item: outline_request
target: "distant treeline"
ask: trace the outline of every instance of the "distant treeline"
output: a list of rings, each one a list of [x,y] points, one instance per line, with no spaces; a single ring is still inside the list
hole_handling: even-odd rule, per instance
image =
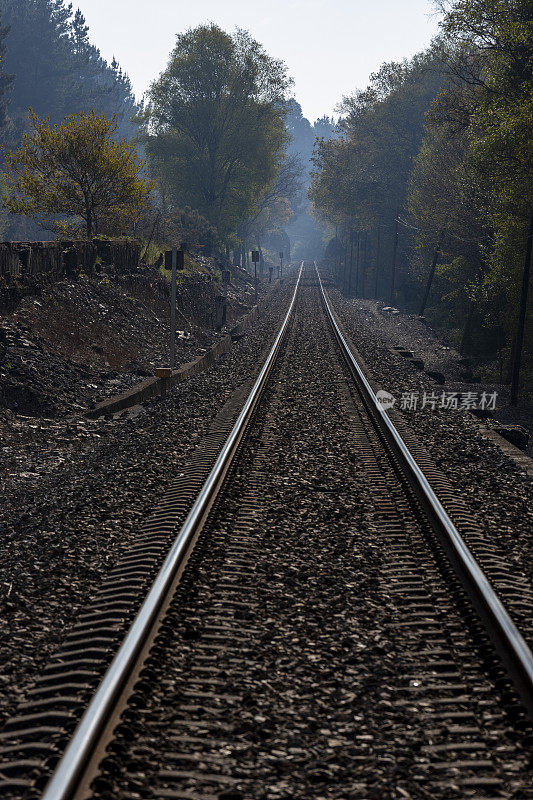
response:
[[[302,189],[309,155],[299,160],[289,150],[290,136],[287,123],[293,109],[287,98],[290,83],[284,63],[269,56],[258,42],[241,29],[229,34],[210,24],[178,34],[165,71],[151,84],[146,107],[137,105],[130,82],[114,60],[109,66],[91,41],[84,16],[65,0],[3,0],[0,5],[0,139],[9,150],[21,147],[15,156],[4,160],[5,186],[21,197],[5,206],[0,223],[3,238],[23,239],[44,236],[29,218],[35,219],[44,230],[59,230],[69,204],[73,211],[67,218],[69,230],[74,230],[80,219],[70,195],[78,189],[63,190],[56,207],[41,190],[38,203],[26,194],[30,183],[19,180],[14,170],[30,163],[31,144],[21,136],[27,132],[35,143],[37,130],[45,142],[44,119],[57,126],[67,118],[65,137],[78,130],[88,137],[99,125],[93,116],[81,128],[72,117],[90,112],[116,119],[115,139],[133,138],[147,159],[155,187],[148,206],[143,206],[134,225],[124,225],[123,233],[159,238],[167,236],[183,238],[212,252],[213,248],[232,250],[239,262],[250,247],[261,247],[268,237],[279,235],[305,199]],[[120,220],[101,212],[98,232],[117,234],[121,226]],[[29,213],[38,206],[41,215]]]
[[[524,272],[528,234],[532,229],[533,199],[533,31],[530,0],[459,0],[441,3],[443,17],[440,36],[427,51],[406,62],[384,64],[367,88],[344,99],[340,137],[318,145],[310,193],[316,212],[338,232],[328,251],[338,262],[341,281],[347,282],[352,264],[351,290],[366,297],[376,297],[430,317],[433,322],[448,329],[463,352],[474,355],[487,364],[487,376],[508,379],[523,338],[526,360],[525,379],[533,377],[533,327],[531,318],[523,320],[527,293]]]
[[[131,135],[134,129],[132,120],[138,110],[129,80],[114,60],[110,65],[102,57],[99,51],[89,40],[89,30],[81,11],[72,12],[72,4],[67,4],[62,0],[2,0],[0,7],[2,28],[0,32],[2,47],[0,52],[3,83],[4,124],[7,117],[16,130],[25,125],[30,106],[39,116],[49,116],[52,122],[58,122],[67,115],[92,110],[109,115],[118,114],[120,135]]]
[[[73,12],[72,5],[60,0],[2,0],[0,5],[0,140],[5,147],[17,147],[23,133],[28,130],[29,108],[42,117],[49,117],[52,123],[58,123],[67,116],[94,109],[110,118],[116,114],[118,123],[117,136],[132,137],[136,132],[134,118],[140,109],[135,100],[129,79],[114,60],[110,65],[102,57],[98,49],[90,43],[88,27],[80,10]],[[38,236],[38,228],[26,217],[4,215],[0,222],[2,238],[33,238]]]
[[[287,104],[286,126],[290,137],[288,148],[289,156],[295,158],[301,166],[302,178],[300,190],[291,203],[294,214],[284,229],[291,246],[291,253],[294,260],[307,259],[320,259],[323,253],[325,232],[324,225],[311,214],[308,193],[314,148],[317,138],[327,140],[337,135],[334,119],[325,116],[312,123],[303,116],[301,105],[292,97]],[[284,249],[280,240],[279,246],[272,249]]]

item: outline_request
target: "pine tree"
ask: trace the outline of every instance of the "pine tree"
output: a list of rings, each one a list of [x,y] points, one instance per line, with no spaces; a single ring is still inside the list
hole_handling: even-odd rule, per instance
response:
[[[6,94],[10,88],[13,82],[13,76],[9,75],[4,69],[6,49],[5,41],[9,28],[2,26],[2,18],[0,12],[0,133],[3,131],[7,123],[7,113]]]
[[[71,27],[71,38],[74,48],[74,52],[77,57],[86,55],[90,48],[89,31],[85,18],[79,8],[77,9],[74,16]]]
[[[42,116],[49,116],[52,122],[58,122],[66,116],[93,109],[110,117],[116,114],[119,124],[119,135],[134,135],[134,127],[131,121],[138,111],[129,81],[120,71],[117,64],[109,66],[89,38],[89,29],[79,8],[73,15],[72,3],[66,4],[64,0],[3,0],[4,20],[10,27],[7,39],[6,70],[15,74],[15,81],[10,104],[10,114],[26,122],[29,108],[33,109]]]
[[[62,0],[3,0],[3,20],[10,28],[7,40],[6,69],[16,75],[10,104],[13,115],[26,116],[30,107],[41,113],[49,114],[53,119],[59,119],[72,91],[69,85],[69,21],[71,14],[71,6],[65,7]]]

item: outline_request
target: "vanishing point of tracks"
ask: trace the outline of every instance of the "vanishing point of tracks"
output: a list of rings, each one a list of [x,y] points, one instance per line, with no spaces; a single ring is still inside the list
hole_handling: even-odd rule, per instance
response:
[[[408,442],[412,456],[369,395],[366,382],[336,323],[314,266],[303,267],[287,317],[250,396],[243,387],[223,409],[186,474],[179,477],[144,526],[139,537],[117,565],[0,736],[0,788],[7,797],[82,798],[155,798],[240,800],[286,798],[529,798],[532,784],[527,751],[532,739],[533,678],[531,654],[517,629],[530,641],[533,598],[495,551],[485,546],[477,526],[416,442]],[[429,487],[425,475],[460,528],[461,538]],[[486,574],[510,612],[499,603]]]

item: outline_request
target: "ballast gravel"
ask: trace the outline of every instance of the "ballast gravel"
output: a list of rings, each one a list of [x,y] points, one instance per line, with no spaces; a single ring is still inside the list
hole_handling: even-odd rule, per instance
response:
[[[357,300],[345,298],[338,290],[329,289],[328,294],[347,334],[365,361],[375,388],[390,392],[397,400],[395,409],[424,445],[437,466],[445,473],[482,526],[488,539],[494,541],[505,553],[510,564],[533,580],[533,479],[498,447],[483,434],[482,423],[467,411],[440,408],[422,407],[424,393],[440,396],[447,387],[437,385],[432,379],[409,364],[409,359],[393,354],[383,339],[376,334],[371,315]],[[408,410],[399,408],[402,395],[412,393],[418,397],[417,409]],[[389,326],[395,325],[392,317]]]
[[[202,533],[110,753],[96,786],[101,800],[139,800],[146,797],[234,800],[404,800],[453,800],[530,797],[527,761],[501,711],[499,698],[481,668],[475,646],[421,535],[413,514],[375,436],[355,409],[338,354],[326,329],[316,289],[304,282],[289,339],[225,496],[207,530]]]
[[[279,327],[293,289],[288,282],[274,293],[268,310],[259,316],[251,331],[210,369],[175,388],[167,397],[136,408],[118,419],[89,421],[80,416],[56,422],[57,430],[50,443],[48,427],[40,438],[38,421],[34,422],[37,446],[27,469],[2,486],[0,504],[0,725],[14,710],[32,676],[42,668],[76,616],[136,534],[139,524],[155,505],[172,479],[184,469],[196,445],[206,432],[212,420],[236,388],[255,374],[262,363],[262,356]]]

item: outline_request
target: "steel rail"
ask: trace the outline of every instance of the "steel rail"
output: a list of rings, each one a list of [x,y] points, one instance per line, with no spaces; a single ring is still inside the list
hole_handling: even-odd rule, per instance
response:
[[[484,623],[486,629],[504,663],[526,709],[533,717],[533,654],[491,586],[489,581],[449,516],[391,420],[378,401],[374,392],[352,352],[336,320],[322,283],[318,268],[315,264],[323,303],[328,317],[346,360],[357,380],[360,392],[366,407],[377,413],[377,420],[417,495],[421,501],[446,552]]]
[[[99,737],[107,722],[144,646],[182,563],[211,503],[219,488],[258,400],[262,394],[286,333],[295,303],[303,268],[302,263],[289,307],[276,339],[233,428],[195,502],[169,551],[165,561],[154,581],[125,638],[87,708],[42,796],[42,800],[68,800],[76,789],[87,765],[98,744]]]

